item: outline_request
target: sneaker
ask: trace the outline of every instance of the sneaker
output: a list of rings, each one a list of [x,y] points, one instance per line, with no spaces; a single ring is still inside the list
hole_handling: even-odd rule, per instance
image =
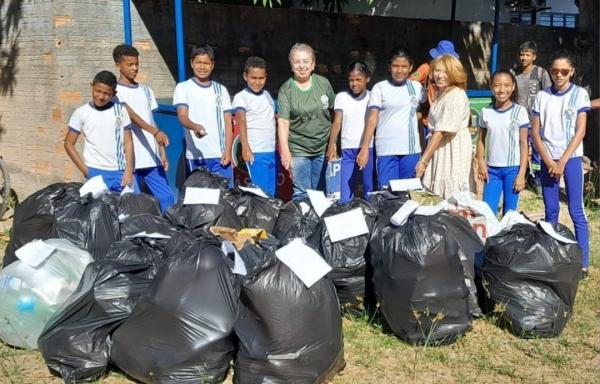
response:
[[[589,276],[589,272],[588,268],[582,268],[582,275],[581,279],[583,280],[588,278]]]

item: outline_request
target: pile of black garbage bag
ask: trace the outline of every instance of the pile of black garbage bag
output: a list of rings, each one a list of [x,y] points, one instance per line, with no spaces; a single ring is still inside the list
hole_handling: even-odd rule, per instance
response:
[[[34,239],[65,238],[91,253],[95,261],[87,267],[75,292],[47,323],[37,343],[50,370],[70,383],[99,379],[113,366],[143,383],[219,383],[225,379],[233,361],[234,383],[324,383],[344,367],[341,312],[350,305],[357,307],[365,299],[377,300],[384,321],[395,335],[411,344],[438,345],[451,343],[470,330],[473,317],[481,316],[480,302],[484,309],[504,307],[500,319],[514,333],[522,337],[559,335],[571,315],[581,269],[581,252],[576,244],[563,244],[536,227],[516,224],[483,243],[464,218],[442,211],[428,215],[412,214],[402,226],[391,223],[391,216],[409,200],[408,194],[384,192],[343,204],[335,203],[319,216],[308,200],[285,203],[237,188],[227,189],[227,180],[200,168],[187,179],[179,201],[162,216],[156,201],[149,195],[79,196],[80,183],[53,184],[35,193],[17,207],[10,241],[7,247],[5,265],[15,260],[15,250]],[[333,268],[327,275],[308,288],[288,266],[278,259],[275,251],[299,237]],[[324,218],[360,209],[367,225],[368,233],[332,243]],[[234,229],[261,228],[268,235],[247,240],[234,251],[223,247],[223,239],[208,230],[215,226]],[[191,187],[220,189],[219,204],[184,204],[185,189]],[[574,236],[564,226],[555,226],[555,230],[571,240]],[[483,254],[483,264],[476,277],[473,260]],[[242,261],[245,275],[235,266]]]

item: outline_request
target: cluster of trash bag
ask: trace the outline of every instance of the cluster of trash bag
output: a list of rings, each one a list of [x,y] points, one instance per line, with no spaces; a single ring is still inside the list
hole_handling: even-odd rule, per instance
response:
[[[248,188],[227,189],[227,180],[202,168],[187,178],[180,200],[162,216],[157,202],[149,195],[80,195],[81,183],[53,184],[35,193],[18,206],[0,278],[0,338],[10,345],[40,350],[50,370],[70,383],[101,378],[112,365],[143,383],[221,383],[232,366],[234,383],[326,383],[345,366],[341,315],[347,307],[360,308],[366,301],[377,301],[377,307],[392,333],[406,342],[421,345],[449,345],[471,329],[472,321],[486,310],[501,308],[501,324],[520,337],[551,337],[560,334],[572,312],[581,269],[581,253],[567,228],[555,225],[553,234],[529,222],[503,226],[464,195],[445,203],[425,194],[381,192],[342,204],[334,203],[324,209],[310,199],[285,203]],[[328,267],[310,282],[281,252],[299,240]],[[362,230],[346,237],[330,224],[348,213],[358,214]],[[185,199],[189,188],[217,191],[214,200],[197,203]],[[25,258],[22,251],[33,243],[52,250],[41,262]],[[464,208],[488,220],[483,235],[464,215]]]

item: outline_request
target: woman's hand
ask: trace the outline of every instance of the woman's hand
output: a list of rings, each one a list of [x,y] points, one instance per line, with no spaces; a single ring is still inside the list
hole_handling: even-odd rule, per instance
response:
[[[337,151],[335,143],[333,146],[328,146],[327,152],[326,153],[326,157],[327,161],[332,161],[336,159],[337,157]]]
[[[291,154],[289,150],[289,148],[281,148],[281,152],[280,155],[281,159],[281,163],[285,170],[291,171]]]
[[[427,165],[421,160],[419,160],[416,165],[415,168],[415,177],[418,178],[422,178],[427,168]]]

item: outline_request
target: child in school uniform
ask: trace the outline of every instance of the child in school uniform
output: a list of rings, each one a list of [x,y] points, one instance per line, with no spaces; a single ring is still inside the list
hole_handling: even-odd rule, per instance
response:
[[[278,169],[275,150],[276,135],[275,112],[275,106],[274,101],[269,92],[264,89],[267,76],[267,64],[264,59],[257,57],[249,57],[246,62],[243,76],[247,86],[234,96],[233,105],[234,112],[236,116],[242,149],[242,156],[248,166],[251,182],[271,196],[276,196],[277,174]]]
[[[121,192],[126,187],[133,188],[134,192],[139,192],[133,173],[134,167],[134,157],[130,118],[124,107],[119,102],[113,101],[116,91],[117,79],[110,71],[100,71],[94,78],[91,84],[92,101],[77,108],[70,118],[64,145],[65,151],[86,179],[101,175],[104,182],[112,192]],[[83,158],[78,152],[75,147],[80,134],[84,134]]]
[[[530,122],[526,108],[516,103],[516,96],[517,88],[515,76],[507,70],[499,70],[493,75],[492,82],[493,101],[491,105],[482,109],[479,121],[479,138],[476,152],[479,176],[485,183],[483,194],[483,199],[489,206],[493,212],[497,212],[500,196],[503,195],[503,215],[512,210],[517,210],[519,198],[519,192],[524,189],[528,160],[528,131],[530,127]]]
[[[408,79],[412,70],[413,64],[412,58],[403,50],[399,50],[392,57],[389,63],[390,79],[379,82],[372,89],[368,106],[368,111],[364,134],[360,151],[357,157],[357,163],[362,170],[366,168],[369,157],[369,147],[371,140],[375,135],[375,146],[377,177],[380,189],[389,186],[390,180],[412,178],[415,174],[415,167],[420,158],[421,150],[419,128],[417,117],[417,111],[420,103],[426,102],[426,95],[421,84],[415,81]]]
[[[192,48],[190,56],[190,64],[193,70],[194,76],[186,81],[177,84],[174,92],[173,103],[176,107],[178,119],[185,129],[186,155],[190,172],[199,167],[204,167],[229,179],[230,186],[233,186],[233,173],[231,165],[231,156],[233,140],[232,121],[232,110],[230,96],[225,86],[211,79],[211,75],[214,69],[214,63],[215,57],[213,48],[207,45],[200,45]]]
[[[161,133],[154,122],[153,113],[158,107],[154,94],[151,88],[146,85],[136,82],[139,66],[139,52],[135,47],[125,44],[114,47],[113,58],[120,75],[118,80],[116,97],[126,108],[133,122],[132,133],[135,158],[135,175],[139,186],[143,182],[158,201],[162,212],[166,211],[174,202],[174,195],[168,183],[165,172],[169,168],[164,146],[158,144],[155,137]],[[142,130],[144,124],[148,125],[154,133]]]
[[[334,160],[337,156],[336,144],[341,130],[341,163],[340,202],[350,201],[354,196],[359,173],[359,167],[356,163],[356,158],[358,154],[363,136],[367,106],[371,94],[367,89],[367,85],[370,79],[370,71],[364,62],[358,61],[351,64],[348,69],[348,82],[349,90],[337,94],[334,103],[334,120],[328,146],[327,155],[328,160]],[[366,166],[362,171],[363,195],[373,191],[374,177],[373,173],[374,161],[373,140],[369,144],[369,156]]]
[[[575,71],[571,55],[563,50],[554,54],[549,71],[554,84],[538,93],[533,107],[532,134],[535,146],[542,158],[541,173],[542,192],[545,207],[546,221],[556,223],[559,217],[560,178],[564,177],[569,213],[574,224],[576,237],[583,253],[583,276],[587,277],[589,262],[589,226],[583,203],[583,141],[586,131],[587,113],[590,109],[590,99],[586,90],[572,83],[571,79]]]

